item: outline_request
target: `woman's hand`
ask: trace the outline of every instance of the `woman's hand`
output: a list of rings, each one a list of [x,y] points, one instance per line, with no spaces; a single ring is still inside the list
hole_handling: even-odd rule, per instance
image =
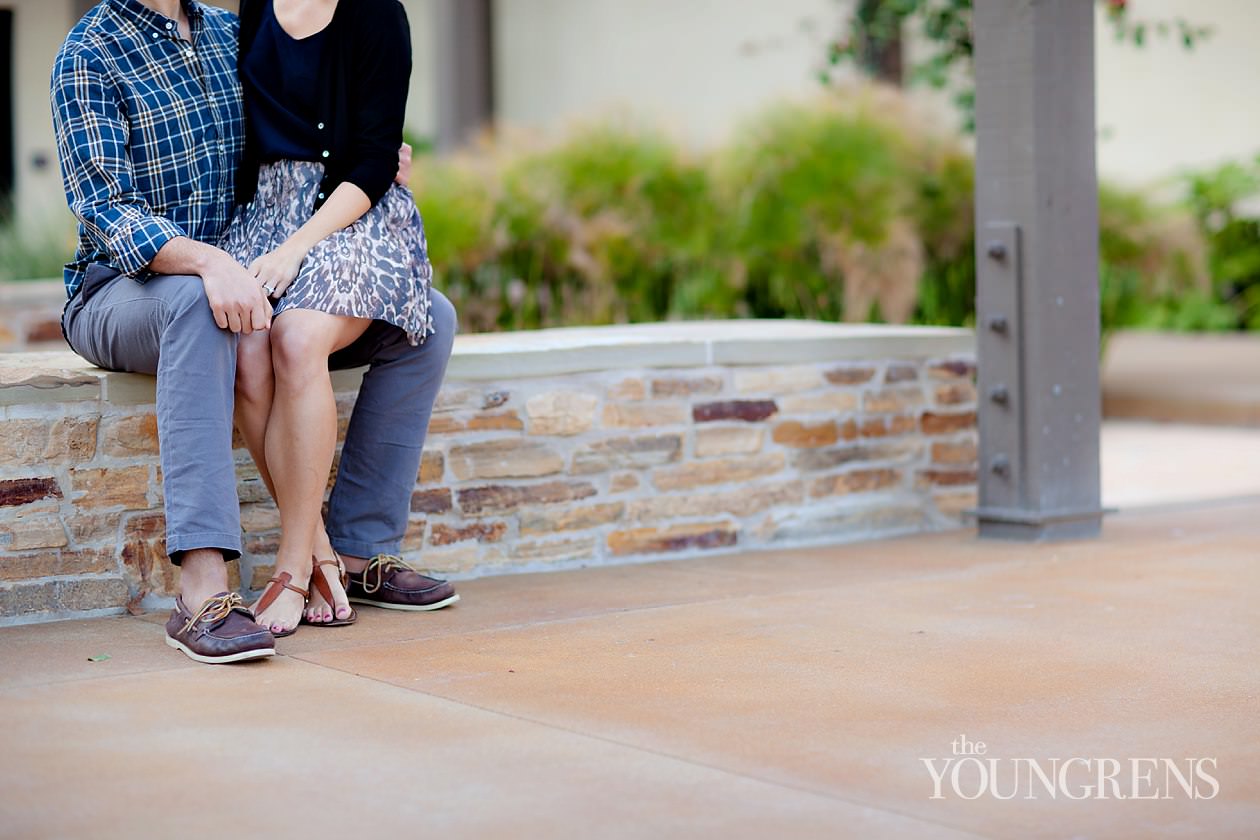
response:
[[[280,298],[296,277],[306,256],[306,251],[292,246],[287,242],[276,249],[257,258],[249,266],[249,271],[254,275],[269,297],[275,299]]]

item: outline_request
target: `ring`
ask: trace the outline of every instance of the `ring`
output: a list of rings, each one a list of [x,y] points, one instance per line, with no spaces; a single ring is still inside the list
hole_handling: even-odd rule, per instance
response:
[[[274,286],[264,284],[262,287],[269,297],[274,296],[276,291]]]

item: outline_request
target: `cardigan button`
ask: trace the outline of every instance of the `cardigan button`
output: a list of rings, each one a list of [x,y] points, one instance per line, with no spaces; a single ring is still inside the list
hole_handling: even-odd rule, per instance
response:
[[[322,200],[325,199],[325,193],[321,192],[318,195],[318,199]]]
[[[317,129],[322,130],[325,128],[325,123],[321,122],[317,124]]]
[[[330,156],[330,152],[326,150],[325,149],[322,153],[322,157],[324,158],[328,158]]]

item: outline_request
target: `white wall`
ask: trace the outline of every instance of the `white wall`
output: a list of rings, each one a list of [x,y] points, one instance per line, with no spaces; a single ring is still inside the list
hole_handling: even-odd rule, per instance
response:
[[[65,36],[75,21],[71,0],[2,0],[0,7],[12,9],[14,14],[15,193],[18,197],[23,217],[36,224],[48,217],[67,212],[51,122],[50,79],[53,60]],[[40,158],[45,162],[41,169],[37,162]]]
[[[818,91],[816,76],[823,44],[844,7],[835,0],[495,0],[496,94],[499,116],[508,123],[550,129],[571,120],[621,110],[648,115],[698,142],[712,142],[727,137],[742,117],[779,98]],[[815,35],[802,31],[805,24],[813,24]]]
[[[707,144],[725,139],[743,117],[776,98],[817,94],[816,72],[824,43],[847,5],[831,0],[496,0],[497,93],[501,117],[509,123],[554,130],[571,121],[621,110],[646,115],[678,130],[682,136]],[[1260,153],[1260,2],[1249,0],[1129,0],[1133,19],[1164,20],[1181,17],[1214,27],[1214,34],[1190,53],[1174,41],[1151,38],[1144,49],[1116,42],[1100,8],[1097,29],[1099,168],[1105,177],[1130,182],[1158,181],[1184,169]],[[914,97],[927,116],[938,122],[950,115],[942,97],[920,92]],[[813,35],[801,31],[807,20],[814,23]],[[913,53],[923,51],[911,32]],[[750,43],[762,46],[752,54],[745,47]]]
[[[1260,153],[1260,14],[1260,3],[1248,0],[1130,0],[1130,13],[1135,19],[1167,20],[1179,17],[1215,28],[1212,36],[1189,52],[1175,39],[1151,38],[1143,49],[1117,43],[1101,12],[1098,19],[1097,84],[1100,171],[1108,176],[1130,182],[1154,181],[1192,167],[1201,167]]]

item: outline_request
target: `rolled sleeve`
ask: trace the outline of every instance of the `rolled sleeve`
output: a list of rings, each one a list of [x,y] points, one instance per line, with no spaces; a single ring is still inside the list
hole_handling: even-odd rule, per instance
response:
[[[126,111],[108,74],[88,56],[75,53],[62,56],[54,70],[52,85],[53,118],[64,184],[70,208],[89,234],[111,257],[120,271],[140,281],[148,278],[148,266],[167,241],[188,234],[176,223],[155,213],[135,185],[128,145]]]

